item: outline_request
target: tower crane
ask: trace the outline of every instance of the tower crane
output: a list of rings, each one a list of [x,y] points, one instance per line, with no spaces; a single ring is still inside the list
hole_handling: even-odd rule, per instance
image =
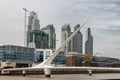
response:
[[[25,8],[22,9],[25,11],[25,15],[24,24],[24,46],[26,46],[26,38],[27,40],[26,35],[26,19],[27,21],[26,17],[28,17],[26,15],[28,11],[30,13],[32,11],[30,11]]]

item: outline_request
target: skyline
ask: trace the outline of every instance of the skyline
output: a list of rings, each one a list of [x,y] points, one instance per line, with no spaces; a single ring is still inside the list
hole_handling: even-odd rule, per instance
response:
[[[29,0],[19,0],[21,1],[15,0],[11,0],[11,2],[8,0],[1,0],[0,3],[0,10],[1,8],[0,15],[1,19],[0,20],[0,33],[1,31],[0,38],[0,44],[9,44],[24,45],[24,13],[23,8],[25,8],[31,11],[36,11],[34,12],[38,13],[38,17],[40,21],[40,28],[42,28],[48,25],[49,24],[53,24],[56,30],[57,38],[57,40],[59,40],[57,45],[60,45],[61,39],[60,40],[61,34],[61,27],[66,23],[70,23],[72,31],[73,31],[73,27],[77,24],[81,24],[85,22],[88,18],[88,22],[86,26],[81,29],[81,33],[82,32],[84,37],[86,29],[89,27],[91,28],[91,31],[94,38],[94,53],[97,52],[102,54],[102,56],[115,57],[119,58],[120,59],[120,34],[120,17],[119,19],[120,13],[120,8],[119,10],[120,4],[119,6],[120,2],[119,0],[111,0],[107,1],[101,0],[102,1],[96,0],[75,0],[77,1],[71,0],[51,0],[53,1],[45,0],[35,0],[37,1]]]

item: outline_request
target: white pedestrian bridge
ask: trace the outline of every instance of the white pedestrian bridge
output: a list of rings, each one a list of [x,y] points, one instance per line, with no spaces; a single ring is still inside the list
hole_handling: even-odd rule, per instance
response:
[[[92,73],[92,71],[99,71],[103,70],[108,71],[120,71],[120,68],[116,68],[104,67],[66,67],[68,66],[64,67],[57,67],[53,66],[50,64],[52,61],[56,56],[65,46],[73,37],[87,22],[86,21],[83,25],[82,24],[80,28],[79,28],[73,33],[72,34],[69,38],[64,41],[61,45],[52,55],[52,56],[43,62],[35,66],[26,68],[18,68],[6,69],[2,69],[1,72],[3,74],[9,74],[9,71],[22,71],[23,75],[27,74],[26,73],[26,71],[36,71],[37,70],[42,71],[43,70],[46,77],[50,77],[51,73],[51,71],[53,71],[58,70],[58,71],[62,70],[66,71],[71,70],[79,70],[77,71],[81,70],[85,70],[89,72],[89,75],[93,74]]]

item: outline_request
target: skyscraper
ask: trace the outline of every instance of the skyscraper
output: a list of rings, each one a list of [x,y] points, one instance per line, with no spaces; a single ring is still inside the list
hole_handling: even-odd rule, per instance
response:
[[[36,48],[41,49],[47,49],[48,47],[48,42],[49,38],[48,40],[48,34],[44,33],[46,32],[38,31],[31,31],[29,35],[30,36],[29,45],[27,46]]]
[[[70,24],[64,24],[61,31],[61,43],[65,41],[71,34],[71,31]],[[71,42],[68,42],[63,50],[65,53],[66,55],[71,49]]]
[[[30,17],[29,15],[28,20],[27,33],[27,38],[26,43],[28,44],[26,44],[28,47],[30,40],[30,35],[31,31],[40,31],[40,27],[39,20],[37,17],[37,14],[33,11],[31,12],[30,13]]]
[[[56,36],[55,29],[53,25],[54,24],[50,24],[48,25],[44,28],[41,29],[41,31],[45,32],[48,36],[48,48],[55,49],[56,47]]]
[[[90,28],[88,28],[86,36],[85,49],[85,54],[88,54],[93,55],[93,37],[92,37]]]
[[[79,30],[78,32],[73,38],[71,44],[72,42],[71,46],[71,50],[74,52],[81,53],[82,55],[82,41],[83,43],[82,38],[82,34]],[[78,23],[74,28],[74,31],[78,29],[80,26]]]

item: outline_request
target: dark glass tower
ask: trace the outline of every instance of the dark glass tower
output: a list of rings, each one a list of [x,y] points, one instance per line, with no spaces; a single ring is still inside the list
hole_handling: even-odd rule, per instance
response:
[[[74,36],[72,41],[71,48],[73,52],[81,53],[82,55],[82,41],[83,43],[82,38],[82,34],[79,30],[78,33]],[[74,28],[74,31],[78,29],[80,26],[78,23]]]
[[[93,35],[92,37],[90,28],[88,28],[86,37],[87,37],[85,44],[85,54],[88,54],[93,55]]]

